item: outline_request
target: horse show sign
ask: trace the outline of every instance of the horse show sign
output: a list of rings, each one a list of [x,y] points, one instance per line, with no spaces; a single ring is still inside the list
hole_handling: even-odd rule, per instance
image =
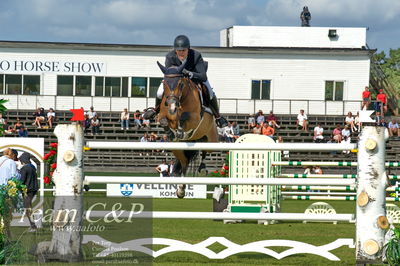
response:
[[[114,197],[142,197],[165,198],[176,198],[176,191],[179,185],[175,184],[107,184],[107,196]],[[205,199],[207,194],[206,189],[206,185],[186,185],[186,191],[185,198],[200,198]]]

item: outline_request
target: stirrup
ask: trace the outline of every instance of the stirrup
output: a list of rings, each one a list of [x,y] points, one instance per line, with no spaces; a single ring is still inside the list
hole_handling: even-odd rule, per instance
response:
[[[226,127],[228,125],[228,121],[223,117],[221,116],[218,118],[216,118],[216,122],[218,127],[221,128]]]
[[[148,108],[143,114],[143,118],[147,120],[149,120],[153,118],[154,118],[157,113],[155,109],[156,108]]]

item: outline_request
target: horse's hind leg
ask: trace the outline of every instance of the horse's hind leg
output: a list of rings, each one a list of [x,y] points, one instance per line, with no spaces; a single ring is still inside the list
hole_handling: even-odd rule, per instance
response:
[[[200,164],[198,168],[198,173],[199,173],[204,169],[206,169],[206,164],[204,162],[207,152],[206,151],[202,151],[201,156],[201,160]]]

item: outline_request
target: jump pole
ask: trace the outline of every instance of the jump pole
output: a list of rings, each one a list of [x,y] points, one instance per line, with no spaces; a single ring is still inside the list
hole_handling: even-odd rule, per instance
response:
[[[311,144],[307,143],[275,143],[271,144],[257,143],[205,143],[183,142],[166,143],[148,142],[111,142],[87,141],[85,146],[89,149],[107,149],[130,150],[152,150],[156,149],[171,150],[205,150],[210,151],[233,150],[278,150],[301,151],[344,151],[356,149],[356,144],[341,144],[319,143],[315,143]]]
[[[273,166],[324,166],[341,166],[339,167],[346,166],[358,166],[358,162],[348,162],[344,161],[342,162],[312,161],[277,161],[272,163]],[[400,167],[400,162],[385,162],[385,166],[388,167]]]
[[[173,177],[169,178],[163,177],[144,177],[122,176],[85,176],[84,184],[92,184],[96,183],[109,184],[131,183],[136,184],[198,184],[231,185],[324,185],[328,186],[330,185],[334,186],[338,185],[349,186],[355,186],[355,179],[301,179],[285,178],[273,179],[251,178],[207,178],[199,177],[201,178],[191,177]]]

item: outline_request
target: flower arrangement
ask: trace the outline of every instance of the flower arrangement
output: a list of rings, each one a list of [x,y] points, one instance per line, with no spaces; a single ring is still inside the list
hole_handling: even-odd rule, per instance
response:
[[[43,158],[46,163],[47,167],[48,167],[47,171],[48,175],[44,176],[44,182],[46,185],[53,186],[54,184],[53,177],[54,171],[55,171],[57,167],[57,162],[56,164],[57,158],[57,153],[58,143],[51,143],[50,146],[50,151],[46,154],[45,154]]]
[[[4,113],[7,109],[4,105],[7,101],[8,103],[8,100],[0,99],[0,113],[3,114],[4,114]],[[0,123],[0,136],[2,136],[4,131],[3,124]]]
[[[12,178],[8,180],[7,184],[0,185],[0,264],[4,264],[6,260],[9,260],[14,257],[18,248],[16,245],[10,245],[9,232],[12,215],[13,210],[20,212],[23,207],[23,203],[21,195],[26,195],[27,189],[25,185],[19,180],[15,178]]]
[[[209,174],[210,177],[228,177],[229,175],[229,153],[227,153],[226,158],[225,156],[223,167],[222,165],[221,169],[217,170],[214,171]]]

